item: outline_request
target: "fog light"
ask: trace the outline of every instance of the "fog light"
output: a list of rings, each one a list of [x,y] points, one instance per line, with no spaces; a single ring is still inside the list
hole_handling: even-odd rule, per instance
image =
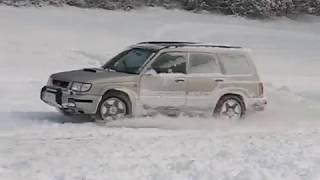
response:
[[[65,108],[76,107],[76,104],[74,103],[65,103],[61,105]]]

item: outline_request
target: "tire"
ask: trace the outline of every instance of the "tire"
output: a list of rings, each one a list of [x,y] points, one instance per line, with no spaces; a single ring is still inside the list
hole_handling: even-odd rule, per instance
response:
[[[244,102],[242,98],[236,95],[226,95],[222,97],[221,97],[217,104],[215,109],[214,112],[214,116],[219,118],[226,119],[238,120],[243,118],[246,112],[246,107]]]
[[[125,94],[121,92],[117,91],[113,91],[104,95],[101,100],[98,106],[97,111],[95,117],[95,121],[98,122],[105,122],[118,120],[127,117],[132,114],[132,106],[129,97]]]

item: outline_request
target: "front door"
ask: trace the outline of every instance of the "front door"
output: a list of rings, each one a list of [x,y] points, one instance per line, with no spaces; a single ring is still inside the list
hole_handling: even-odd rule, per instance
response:
[[[175,52],[167,52],[158,56],[154,62],[147,68],[147,72],[141,76],[140,89],[140,99],[143,105],[155,108],[158,107],[180,107],[186,104],[186,75],[187,57],[187,53]]]

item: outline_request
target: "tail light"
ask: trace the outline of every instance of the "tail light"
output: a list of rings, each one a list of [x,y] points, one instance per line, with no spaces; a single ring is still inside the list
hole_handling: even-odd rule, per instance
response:
[[[264,94],[264,86],[262,82],[260,82],[259,85],[259,95],[261,98]]]

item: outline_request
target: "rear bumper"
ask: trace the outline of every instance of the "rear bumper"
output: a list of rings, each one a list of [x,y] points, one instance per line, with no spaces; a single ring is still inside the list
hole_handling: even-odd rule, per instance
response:
[[[69,90],[65,90],[58,88],[46,86],[42,88],[40,97],[42,101],[50,105],[60,109],[64,109],[65,110],[73,113],[90,114],[95,114],[97,109],[98,104],[100,101],[101,97],[99,96],[92,95],[86,94],[78,94]]]
[[[261,111],[265,110],[266,107],[268,103],[267,104],[267,99],[264,97],[260,98],[252,98],[249,103],[250,107],[251,108],[256,111]]]

